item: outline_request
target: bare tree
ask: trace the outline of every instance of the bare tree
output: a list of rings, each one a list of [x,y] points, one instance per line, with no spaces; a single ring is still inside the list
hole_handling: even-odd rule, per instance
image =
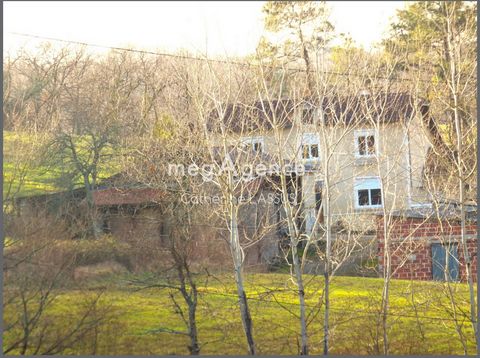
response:
[[[157,260],[163,262],[161,270],[150,281],[134,280],[135,285],[141,284],[140,290],[155,287],[170,290],[169,294],[176,311],[187,328],[186,332],[163,327],[154,330],[150,333],[156,333],[160,332],[185,335],[189,337],[188,351],[193,355],[200,354],[201,345],[197,325],[197,313],[198,299],[197,276],[203,267],[195,251],[205,230],[200,223],[204,220],[208,222],[208,217],[201,214],[209,211],[204,205],[198,206],[193,205],[184,197],[199,196],[203,195],[203,180],[186,176],[179,176],[169,175],[166,163],[172,163],[183,165],[194,160],[201,160],[202,156],[194,153],[198,148],[199,138],[191,135],[187,122],[178,118],[177,125],[171,132],[163,132],[161,137],[145,137],[141,139],[137,138],[138,147],[134,156],[134,163],[130,162],[125,172],[130,181],[138,182],[159,192],[156,202],[159,217],[155,218],[158,229],[158,240],[163,248],[158,253]],[[177,299],[177,292],[182,296],[183,304]]]
[[[68,231],[67,222],[48,213],[48,210],[38,207],[33,214],[18,216],[10,220],[8,227],[9,242],[4,253],[4,295],[3,308],[5,317],[4,344],[3,350],[5,354],[59,354],[73,348],[82,341],[88,340],[87,336],[103,324],[111,319],[111,310],[99,302],[103,292],[92,294],[77,287],[79,295],[84,294],[84,304],[59,331],[51,322],[55,318],[53,310],[63,289],[72,285],[71,278],[75,260],[75,252],[62,252],[61,245]]]
[[[467,180],[472,177],[475,172],[476,167],[471,167],[466,160],[464,143],[468,138],[469,132],[471,129],[467,126],[465,134],[465,123],[472,123],[472,114],[462,103],[468,103],[467,98],[469,94],[467,91],[471,82],[476,83],[476,62],[470,63],[470,67],[463,71],[460,67],[461,63],[462,50],[459,35],[455,26],[456,22],[454,17],[458,14],[455,10],[456,4],[441,4],[442,12],[444,16],[444,22],[442,25],[446,47],[445,55],[448,60],[445,67],[446,81],[450,96],[449,107],[450,112],[453,112],[453,119],[455,126],[456,141],[455,146],[456,154],[456,167],[458,178],[458,197],[460,206],[461,226],[461,242],[466,268],[466,278],[469,286],[470,302],[470,318],[473,328],[474,333],[477,338],[477,353],[480,347],[476,309],[476,305],[471,267],[471,259],[466,236],[466,200],[465,189]],[[476,25],[475,18],[470,18],[468,26],[473,29]]]
[[[221,195],[222,202],[216,213],[220,220],[224,222],[228,231],[228,236],[227,240],[233,261],[235,278],[242,322],[247,342],[249,354],[256,354],[256,350],[253,332],[253,326],[244,284],[244,270],[245,250],[259,243],[269,229],[269,225],[259,226],[250,233],[240,230],[242,209],[251,203],[260,187],[260,183],[253,177],[251,172],[245,171],[245,165],[250,167],[259,154],[258,148],[246,139],[251,133],[249,129],[250,123],[238,111],[249,99],[249,78],[248,73],[243,73],[234,67],[226,66],[221,69],[208,63],[205,72],[204,83],[200,90],[194,88],[190,89],[195,114],[200,118],[204,126],[204,132],[203,136],[210,163],[213,167],[209,180],[210,186]],[[226,75],[226,84],[221,74]]]
[[[443,201],[457,202],[460,208],[461,236],[460,244],[466,267],[466,280],[469,286],[470,304],[470,320],[477,339],[477,351],[479,346],[478,324],[471,267],[472,258],[468,248],[468,241],[466,233],[466,212],[469,204],[476,204],[476,189],[477,153],[474,135],[476,128],[475,118],[477,113],[475,101],[476,97],[476,75],[477,63],[475,59],[476,43],[476,4],[467,2],[446,3],[440,2],[422,2],[411,6],[401,12],[399,22],[392,27],[395,31],[392,36],[394,45],[392,53],[396,53],[396,46],[401,50],[405,48],[405,40],[410,41],[409,50],[404,53],[411,55],[403,59],[405,71],[412,79],[417,90],[427,95],[431,101],[432,113],[427,118],[424,129],[432,144],[431,155],[436,166],[435,170],[426,171],[428,188],[434,202]]]

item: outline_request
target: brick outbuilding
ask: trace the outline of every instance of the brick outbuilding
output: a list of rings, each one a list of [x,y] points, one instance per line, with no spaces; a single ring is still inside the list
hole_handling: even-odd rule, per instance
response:
[[[402,212],[397,212],[389,215],[389,224],[387,228],[391,257],[392,277],[398,279],[433,280],[444,280],[448,278],[454,281],[466,281],[466,271],[464,249],[461,240],[461,227],[457,212],[450,210],[437,211],[429,208],[420,210],[409,210]],[[468,220],[465,229],[468,251],[471,261],[472,277],[476,282],[477,256],[477,237],[476,210],[469,210],[467,216]],[[384,223],[383,216],[379,215],[377,221],[378,260],[381,271],[384,264]]]

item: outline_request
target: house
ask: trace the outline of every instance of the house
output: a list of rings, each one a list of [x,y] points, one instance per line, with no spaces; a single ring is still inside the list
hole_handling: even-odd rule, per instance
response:
[[[63,215],[67,214],[78,209],[76,204],[85,199],[85,190],[81,188],[77,188],[78,189],[41,194],[25,196],[19,196],[14,199],[14,210],[18,215],[22,214],[23,215],[42,212],[49,213],[47,212]]]
[[[304,99],[297,101],[288,98],[270,101],[263,100],[250,104],[229,104],[222,115],[213,114],[208,126],[217,146],[221,143],[220,126],[227,129],[229,142],[233,148],[243,148],[247,151],[257,153],[280,165],[287,164],[297,169],[301,163],[304,173],[292,172],[298,187],[299,202],[302,207],[302,226],[305,233],[311,233],[315,227],[322,228],[314,222],[323,223],[323,211],[322,200],[325,194],[325,170],[329,172],[331,212],[334,223],[339,227],[346,227],[355,232],[373,233],[376,228],[375,215],[384,210],[405,210],[429,205],[430,197],[423,184],[423,176],[427,153],[437,135],[435,123],[430,120],[428,102],[405,93],[380,93],[374,96],[364,92],[356,96],[348,97],[336,95],[318,100]],[[319,131],[323,125],[326,131]]]
[[[324,229],[324,200],[326,193],[326,169],[328,173],[331,208],[333,238],[340,240],[353,234],[367,242],[361,245],[365,250],[352,265],[359,265],[382,245],[378,235],[378,214],[408,213],[431,209],[432,195],[423,183],[432,146],[439,143],[438,131],[430,116],[428,102],[405,93],[381,93],[374,96],[364,92],[356,96],[347,97],[336,95],[318,100],[308,98],[297,101],[289,98],[270,101],[258,101],[251,104],[229,104],[221,115],[212,115],[207,127],[213,139],[214,153],[220,160],[223,152],[220,145],[223,140],[220,127],[227,129],[230,156],[236,162],[246,159],[248,163],[269,166],[289,166],[288,187],[301,214],[297,219],[303,234],[321,234]],[[165,192],[116,176],[105,182],[94,192],[93,197],[105,232],[131,245],[138,267],[151,265],[165,250],[172,229],[184,225],[169,208]],[[274,171],[266,177],[256,177],[248,185],[252,186],[253,199],[241,207],[238,226],[241,238],[245,244],[245,266],[264,268],[282,257],[281,244],[289,237],[285,227],[285,215],[280,201],[264,201],[262,197],[278,197],[279,176]],[[201,264],[224,265],[229,261],[229,250],[225,240],[229,234],[224,223],[205,222],[202,218],[189,226],[193,236],[195,260]],[[80,196],[73,201],[79,202],[85,199]],[[198,204],[192,201],[187,205],[194,206]]]
[[[436,208],[418,208],[390,213],[389,221],[391,222],[387,229],[390,244],[392,277],[399,279],[454,281],[466,281],[466,263],[461,238],[461,227],[458,207],[448,202]],[[476,282],[477,258],[477,238],[476,207],[469,206],[466,215],[467,223],[465,227],[465,235],[468,253],[471,263],[472,278]],[[377,224],[378,256],[380,270],[384,264],[384,223],[383,216],[379,214]]]

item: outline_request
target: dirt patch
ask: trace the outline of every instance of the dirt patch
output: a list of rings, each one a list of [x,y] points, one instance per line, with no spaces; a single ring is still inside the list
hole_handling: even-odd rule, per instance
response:
[[[101,263],[90,265],[76,267],[73,274],[74,280],[78,281],[83,280],[95,278],[115,273],[120,273],[127,272],[127,269],[122,265],[115,261],[106,261]]]

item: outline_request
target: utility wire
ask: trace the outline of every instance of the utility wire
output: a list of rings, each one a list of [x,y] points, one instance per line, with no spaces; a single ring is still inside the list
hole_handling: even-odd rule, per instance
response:
[[[41,39],[72,44],[82,45],[82,46],[102,48],[120,51],[139,53],[151,55],[169,57],[183,59],[188,59],[200,61],[210,61],[231,64],[231,63],[241,65],[248,66],[249,64],[234,61],[216,60],[191,56],[159,52],[119,47],[104,45],[64,39],[43,36],[30,34],[13,32],[9,32],[9,34],[26,37]]]
[[[255,64],[236,61],[204,58],[185,55],[181,55],[168,53],[134,49],[114,46],[102,45],[84,42],[37,35],[17,32],[7,32],[10,34],[18,36],[40,39],[65,43],[74,44],[90,47],[104,48],[119,51],[147,54],[150,55],[167,57],[191,60],[222,63],[227,64],[233,64],[246,67],[259,67],[263,66],[275,69],[279,69],[289,71],[305,72],[305,69],[301,68],[295,68],[283,66],[277,66],[266,64]],[[348,73],[333,71],[323,71],[324,74],[335,75],[348,77],[373,78],[370,76],[365,76],[360,74]],[[413,79],[405,78],[397,78],[379,76],[375,77],[377,79],[413,82]],[[429,83],[430,81],[417,78],[415,81]]]

